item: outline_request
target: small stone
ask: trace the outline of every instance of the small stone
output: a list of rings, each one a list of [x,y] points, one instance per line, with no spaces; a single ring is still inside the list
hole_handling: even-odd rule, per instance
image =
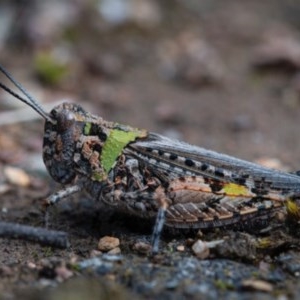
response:
[[[198,240],[193,244],[192,249],[193,251],[196,256],[201,259],[204,259],[208,257],[210,253],[209,248],[208,248],[206,243],[200,240]]]
[[[107,252],[119,246],[120,244],[120,242],[118,238],[107,236],[105,236],[99,240],[98,246],[98,250],[102,251]]]
[[[196,234],[196,235],[198,238],[202,238],[204,235],[202,231],[200,230],[202,229],[199,229]]]
[[[141,254],[148,254],[151,250],[151,245],[147,243],[143,242],[138,242],[133,245],[133,250],[135,250]]]
[[[176,251],[183,252],[185,251],[185,249],[184,245],[178,245],[176,249],[178,250]]]
[[[265,281],[261,280],[247,279],[249,280],[244,280],[242,283],[243,288],[248,289],[261,291],[266,292],[272,292],[273,290],[273,286],[269,283]]]
[[[15,185],[19,186],[26,187],[30,185],[30,178],[28,174],[23,170],[19,168],[9,166],[4,168],[4,174],[8,182]]]
[[[32,269],[36,269],[37,268],[36,264],[32,262],[28,262],[27,265],[28,268]]]

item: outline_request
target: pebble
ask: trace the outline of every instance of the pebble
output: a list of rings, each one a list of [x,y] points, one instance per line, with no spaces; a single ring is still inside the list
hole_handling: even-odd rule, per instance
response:
[[[272,292],[273,290],[273,286],[269,283],[265,281],[261,280],[247,279],[242,282],[242,287],[248,289],[256,290],[266,292]]]
[[[119,247],[120,243],[120,240],[118,238],[107,236],[105,236],[99,240],[98,246],[98,250],[102,251],[107,252],[115,248]]]
[[[26,187],[30,185],[30,178],[28,174],[23,170],[19,168],[8,166],[4,168],[4,174],[8,182],[15,185],[23,187]]]
[[[35,263],[33,262],[29,262],[31,261],[27,262],[27,267],[31,269],[36,269],[37,267]]]
[[[176,249],[178,250],[176,251],[183,252],[185,251],[185,249],[184,245],[178,245]]]
[[[210,253],[209,248],[208,248],[206,243],[200,240],[197,240],[192,246],[192,250],[197,257],[201,259],[204,259],[208,257]]]
[[[147,243],[143,242],[138,242],[133,245],[133,250],[135,250],[141,254],[148,254],[151,250],[151,245]]]

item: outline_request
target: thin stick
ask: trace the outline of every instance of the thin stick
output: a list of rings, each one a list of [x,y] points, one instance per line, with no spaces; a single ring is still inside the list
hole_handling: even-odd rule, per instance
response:
[[[66,248],[70,245],[68,240],[67,233],[60,231],[48,230],[44,228],[18,224],[16,223],[0,222],[0,237],[14,239],[22,239],[24,240],[38,243],[42,245],[55,247],[60,248]]]

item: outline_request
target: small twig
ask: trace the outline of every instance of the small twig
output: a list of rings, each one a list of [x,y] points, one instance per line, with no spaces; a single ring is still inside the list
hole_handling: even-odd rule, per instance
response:
[[[44,228],[18,224],[16,223],[0,222],[0,237],[14,239],[22,239],[28,241],[35,242],[47,246],[51,246],[59,248],[65,248],[69,247],[69,243],[67,233],[60,231],[48,230]]]

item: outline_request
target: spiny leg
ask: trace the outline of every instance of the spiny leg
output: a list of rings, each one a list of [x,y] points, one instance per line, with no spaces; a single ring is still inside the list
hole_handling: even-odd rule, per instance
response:
[[[51,206],[49,205],[54,205],[64,198],[68,197],[69,196],[82,190],[84,188],[80,185],[76,184],[76,185],[69,186],[64,188],[49,196],[46,200],[46,205]]]
[[[47,229],[49,226],[49,212],[48,207],[56,204],[61,200],[66,197],[73,194],[78,192],[82,190],[84,188],[80,185],[73,185],[64,188],[49,196],[45,201],[46,210],[45,213],[45,225]]]

